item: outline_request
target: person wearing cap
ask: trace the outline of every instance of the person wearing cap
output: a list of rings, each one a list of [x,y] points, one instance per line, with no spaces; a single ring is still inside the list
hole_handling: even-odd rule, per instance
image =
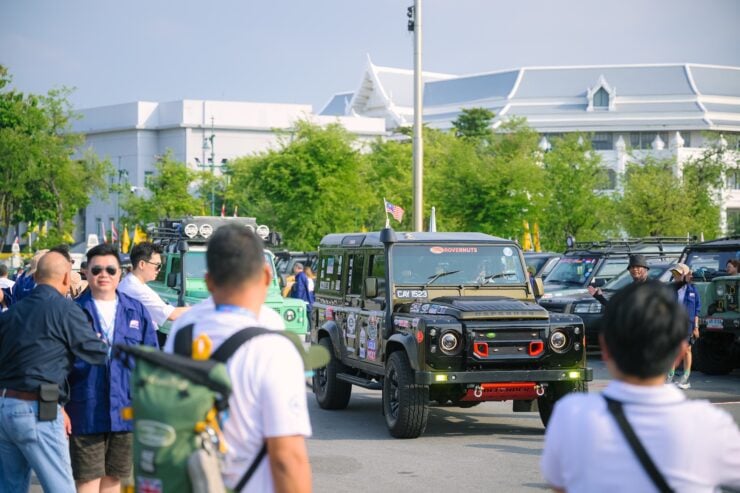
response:
[[[248,492],[266,492],[279,491],[306,492],[311,490],[311,473],[305,438],[311,435],[305,388],[304,361],[296,345],[283,335],[262,334],[244,343],[228,361],[227,366],[233,389],[229,402],[229,419],[224,423],[223,433],[228,446],[222,473],[225,485],[235,491]],[[244,328],[264,326],[258,319],[272,278],[270,268],[265,262],[262,242],[252,231],[234,224],[227,224],[217,229],[209,239],[206,255],[206,285],[213,298],[213,309],[200,308],[192,329],[193,340],[202,341],[204,347],[217,348],[233,334]],[[164,351],[173,351],[173,341],[177,336],[174,329]],[[253,474],[244,486],[245,473],[254,465]]]
[[[677,292],[678,301],[684,306],[688,317],[687,324],[687,346],[679,359],[668,374],[667,383],[671,383],[674,377],[676,368],[682,359],[683,363],[683,373],[681,378],[677,384],[678,387],[684,390],[690,388],[689,380],[692,362],[692,353],[691,349],[699,335],[699,313],[701,309],[700,297],[697,289],[692,283],[692,273],[690,268],[686,265],[678,262],[671,270],[674,282],[673,285]]]
[[[640,254],[633,254],[629,256],[629,263],[627,269],[632,277],[633,283],[647,282],[649,267],[645,256]],[[588,286],[588,290],[591,295],[604,306],[608,305],[608,300],[604,297],[601,289],[592,286]]]

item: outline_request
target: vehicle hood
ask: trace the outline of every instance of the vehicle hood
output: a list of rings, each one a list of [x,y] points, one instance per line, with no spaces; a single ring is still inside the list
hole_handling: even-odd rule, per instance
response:
[[[522,301],[505,297],[484,297],[480,296],[454,297],[446,296],[437,298],[429,303],[412,303],[409,308],[409,313],[424,313],[455,316],[460,319],[469,319],[484,318],[488,319],[511,318],[546,319],[550,316],[546,310],[533,301]]]

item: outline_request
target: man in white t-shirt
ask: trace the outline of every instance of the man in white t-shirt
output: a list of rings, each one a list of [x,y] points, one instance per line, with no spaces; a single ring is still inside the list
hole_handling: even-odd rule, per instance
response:
[[[307,408],[303,360],[293,343],[283,336],[265,334],[250,340],[237,350],[227,363],[233,389],[229,402],[229,415],[223,430],[228,449],[223,469],[224,483],[234,489],[255,460],[260,465],[241,492],[311,492],[311,473],[305,440],[312,433]],[[263,306],[271,280],[271,271],[264,261],[262,242],[254,233],[239,225],[230,224],[218,228],[209,240],[206,258],[207,266],[206,283],[213,300],[213,309],[206,300],[196,308],[198,317],[187,317],[194,324],[193,338],[206,342],[214,350],[232,334],[246,327],[265,326],[256,315],[266,310]],[[268,455],[261,459],[257,456],[265,443]],[[172,350],[173,344],[170,340],[164,351]]]
[[[142,242],[135,245],[131,251],[130,256],[133,268],[132,272],[125,276],[121,281],[118,290],[139,301],[145,306],[158,329],[157,333],[160,347],[164,347],[166,336],[159,329],[166,321],[174,321],[189,309],[189,307],[175,307],[163,301],[160,296],[146,284],[155,280],[162,267],[161,247],[150,242]]]
[[[665,385],[665,375],[677,358],[686,348],[686,313],[676,299],[675,291],[655,280],[631,285],[618,292],[607,305],[599,337],[603,358],[614,379],[601,394],[571,394],[557,403],[547,429],[541,465],[544,478],[556,491],[581,492],[609,492],[656,491],[657,487],[641,464],[607,405],[605,397],[620,402],[627,421],[670,489],[682,492],[714,492],[719,485],[740,488],[740,432],[731,415],[705,401],[690,400],[673,385]]]

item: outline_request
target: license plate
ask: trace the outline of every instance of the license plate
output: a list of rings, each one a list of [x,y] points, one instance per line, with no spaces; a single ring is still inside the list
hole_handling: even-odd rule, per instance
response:
[[[724,323],[723,319],[713,318],[708,318],[706,321],[706,325],[707,329],[723,329],[724,327]]]

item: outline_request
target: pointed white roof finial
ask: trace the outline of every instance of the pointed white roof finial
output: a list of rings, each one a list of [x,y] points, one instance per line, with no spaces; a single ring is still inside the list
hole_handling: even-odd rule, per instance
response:
[[[547,152],[551,149],[551,145],[545,136],[543,136],[538,145],[539,149],[543,152]]]
[[[676,131],[672,137],[671,140],[670,145],[671,143],[671,148],[681,148],[684,146],[685,142],[681,135],[679,131]]]
[[[626,144],[624,140],[623,135],[620,134],[618,139],[616,143],[615,144],[617,150],[620,151],[624,151],[626,148]]]
[[[662,150],[665,148],[665,144],[658,134],[656,134],[656,138],[652,141],[651,146],[653,150]]]

